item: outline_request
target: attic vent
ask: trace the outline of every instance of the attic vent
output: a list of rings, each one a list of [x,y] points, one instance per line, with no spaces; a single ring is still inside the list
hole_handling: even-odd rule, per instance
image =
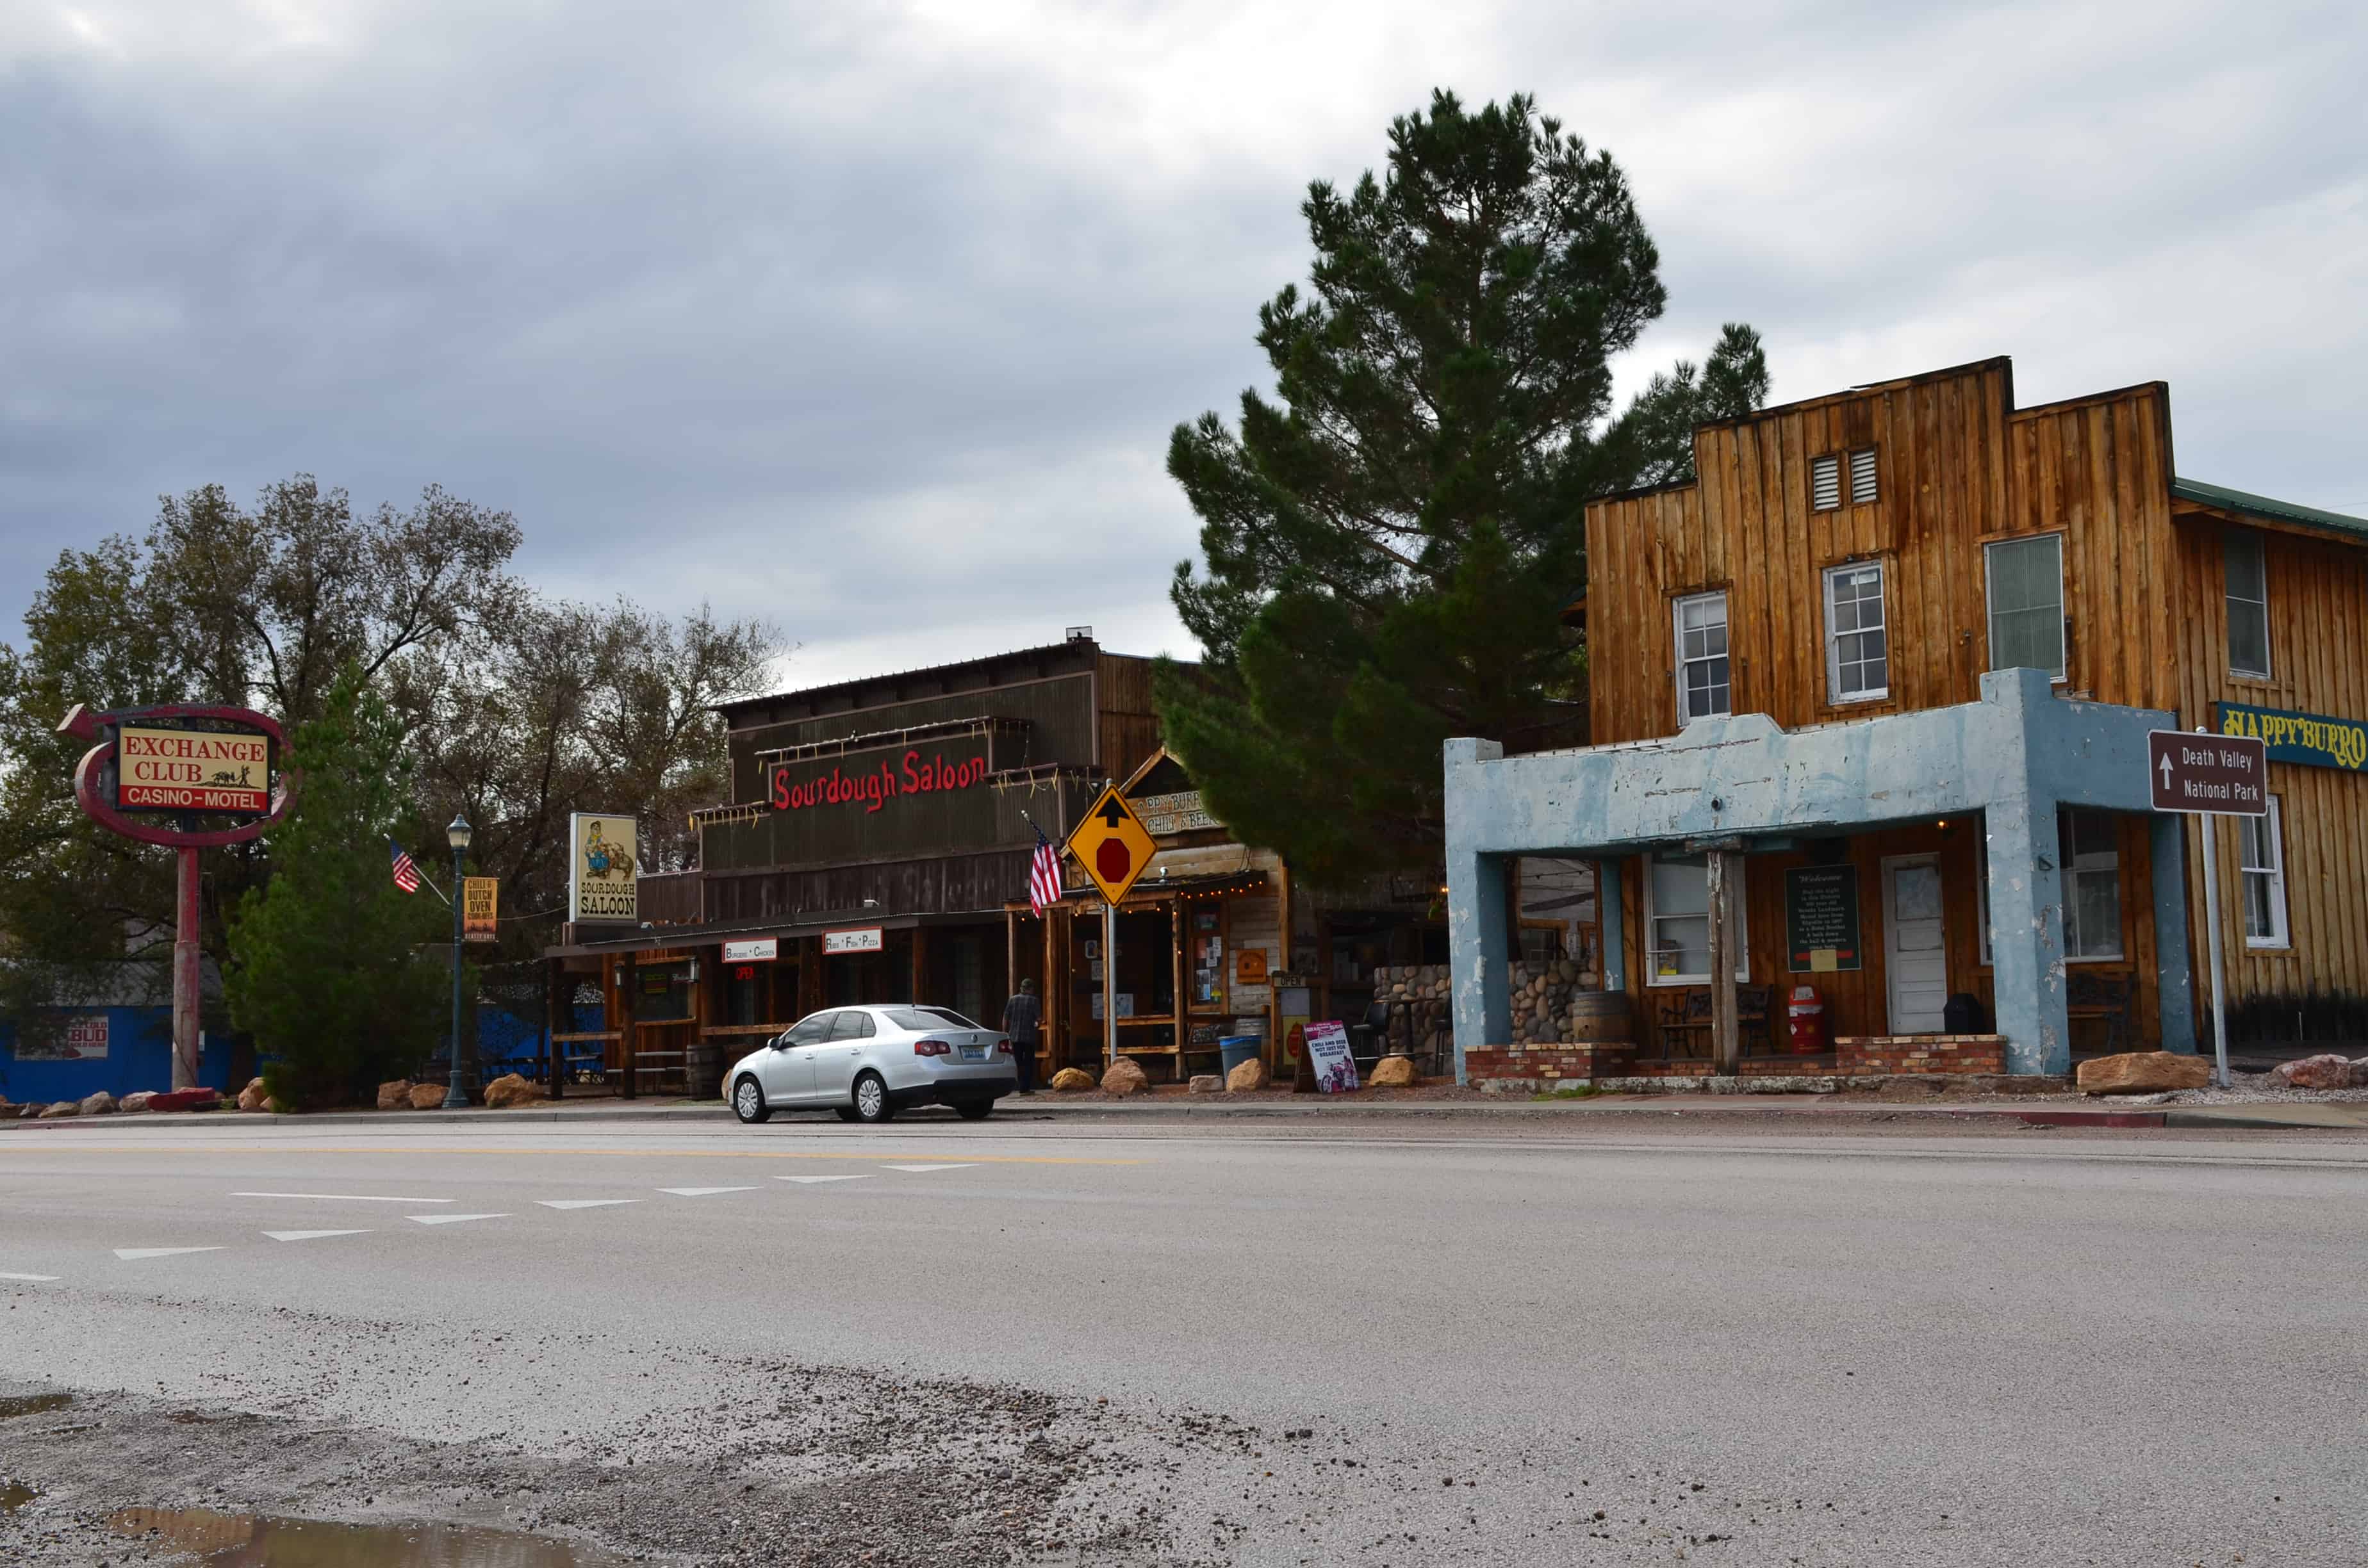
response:
[[[1841,503],[1839,458],[1834,454],[1815,458],[1812,463],[1812,506],[1818,511],[1838,508]]]
[[[1877,500],[1877,454],[1874,447],[1855,449],[1850,454],[1851,500],[1854,505],[1866,505]]]

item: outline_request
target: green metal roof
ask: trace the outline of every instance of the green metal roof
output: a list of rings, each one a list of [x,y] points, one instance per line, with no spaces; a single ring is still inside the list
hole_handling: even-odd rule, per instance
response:
[[[2318,529],[2358,541],[2368,541],[2368,519],[2326,511],[2183,478],[2174,478],[2171,487],[2173,497],[2243,515]]]

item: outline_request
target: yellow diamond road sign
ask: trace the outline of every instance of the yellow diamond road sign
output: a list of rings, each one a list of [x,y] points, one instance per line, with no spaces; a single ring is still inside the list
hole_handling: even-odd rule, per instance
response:
[[[1147,869],[1157,848],[1150,834],[1114,786],[1108,786],[1070,835],[1065,846],[1110,904],[1121,902],[1137,879]]]

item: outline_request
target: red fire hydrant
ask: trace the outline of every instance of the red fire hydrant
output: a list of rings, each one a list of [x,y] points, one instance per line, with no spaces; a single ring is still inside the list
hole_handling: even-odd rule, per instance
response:
[[[1815,987],[1804,984],[1793,988],[1788,1008],[1791,1052],[1797,1054],[1818,1054],[1827,1050],[1824,1001]]]

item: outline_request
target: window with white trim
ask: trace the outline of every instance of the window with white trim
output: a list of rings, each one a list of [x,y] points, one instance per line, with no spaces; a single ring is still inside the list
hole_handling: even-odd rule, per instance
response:
[[[1812,488],[1811,502],[1813,509],[1823,511],[1839,508],[1842,502],[1840,458],[1838,453],[1813,458],[1811,467]]]
[[[2263,539],[2258,531],[2230,528],[2222,536],[2229,667],[2231,674],[2267,679],[2271,675]]]
[[[1726,716],[1731,710],[1731,687],[1726,594],[1714,592],[1676,599],[1673,610],[1678,692],[1679,721],[1681,727],[1700,719]]]
[[[1852,450],[1849,455],[1850,478],[1850,499],[1853,506],[1870,505],[1877,500],[1877,449],[1869,447]]]
[[[1826,572],[1827,653],[1830,701],[1838,703],[1887,697],[1887,632],[1884,609],[1883,567],[1876,562],[1834,567]]]
[[[1707,984],[1710,979],[1709,883],[1707,856],[1658,853],[1648,858],[1645,894],[1648,984],[1665,986]],[[1748,935],[1743,888],[1739,884],[1730,889],[1734,909],[1737,982],[1748,981]]]
[[[2267,815],[2237,818],[2242,881],[2246,943],[2248,949],[2278,949],[2290,947],[2282,836],[2282,809],[2279,796],[2269,795]]]
[[[2044,669],[2058,681],[2066,677],[2062,536],[2052,534],[1991,543],[1986,549],[1990,669],[2022,667]]]
[[[2113,814],[2090,808],[2059,808],[2058,831],[2065,951],[2066,961],[2119,960],[2123,957],[2117,824]]]

